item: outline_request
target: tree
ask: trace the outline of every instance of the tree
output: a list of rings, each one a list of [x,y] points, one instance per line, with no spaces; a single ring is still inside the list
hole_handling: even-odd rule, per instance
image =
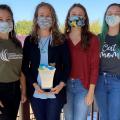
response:
[[[32,21],[28,21],[24,20],[23,21],[19,21],[17,22],[15,27],[16,31],[17,34],[22,35],[28,35],[31,31],[32,25]]]
[[[90,24],[90,31],[96,34],[96,35],[100,33],[101,29],[101,25],[99,20],[96,20],[91,23]]]
[[[31,32],[32,26],[32,21],[28,21],[24,20],[22,21],[18,21],[16,24],[16,33],[19,35],[27,35]],[[90,23],[90,31],[96,34],[96,35],[100,33],[101,29],[101,25],[99,20],[96,20]],[[64,30],[64,25],[62,24],[61,23],[60,28],[60,29],[63,34]]]
[[[63,34],[64,32],[64,27],[65,29],[64,24],[60,24],[60,30]]]

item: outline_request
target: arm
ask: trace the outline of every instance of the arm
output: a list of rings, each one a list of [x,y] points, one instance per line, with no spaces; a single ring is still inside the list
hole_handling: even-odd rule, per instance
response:
[[[25,40],[23,50],[23,54],[22,67],[22,71],[25,76],[27,81],[29,81],[29,83],[33,85],[33,83],[37,83],[37,81],[35,81],[34,77],[31,75],[30,70],[30,61],[31,63],[30,58],[30,52],[31,48],[30,43],[31,45],[30,40],[30,36],[28,36]]]
[[[100,53],[100,45],[99,41],[97,37],[94,37],[92,42],[91,45],[92,43],[91,48],[91,54],[92,58],[91,56],[91,62],[90,67],[91,65],[90,74],[90,84],[92,84],[96,85],[97,79],[98,79],[99,69]]]
[[[94,84],[90,84],[90,86],[87,94],[85,98],[85,101],[87,105],[91,105],[92,104],[94,99],[94,95],[95,85]]]
[[[91,68],[90,72],[91,70],[90,75],[90,84],[89,88],[88,93],[85,99],[87,105],[91,105],[94,99],[94,92],[96,83],[98,78],[99,68],[99,48],[100,50],[99,46],[100,48],[99,43],[99,39],[98,41],[97,37],[92,38],[94,39],[91,44],[92,44],[91,47],[92,45],[91,50],[91,55],[92,53],[91,62]]]
[[[21,101],[22,103],[26,102],[27,99],[26,94],[26,82],[25,77],[23,73],[21,73],[20,81],[21,87]]]
[[[44,92],[37,83],[33,83],[33,87],[35,88],[36,92],[40,94],[43,93],[44,93]]]

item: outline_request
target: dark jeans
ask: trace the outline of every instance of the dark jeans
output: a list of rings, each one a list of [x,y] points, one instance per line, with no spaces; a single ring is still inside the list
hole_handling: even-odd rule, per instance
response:
[[[36,120],[60,120],[60,116],[61,110],[63,106],[63,104],[61,104],[57,98],[55,99],[41,99],[32,97],[31,100],[31,104],[34,114],[36,118]]]
[[[16,120],[17,115],[19,107],[20,101],[20,84],[18,80],[17,82],[7,83],[0,83],[0,99],[2,102],[4,106],[4,108],[0,108],[0,114],[1,112],[0,116],[0,120]]]

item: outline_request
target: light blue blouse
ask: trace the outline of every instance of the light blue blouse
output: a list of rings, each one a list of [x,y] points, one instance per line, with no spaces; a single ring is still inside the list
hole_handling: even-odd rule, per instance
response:
[[[46,37],[41,37],[39,41],[39,46],[38,44],[40,51],[40,55],[41,53],[40,57],[41,59],[40,60],[40,64],[48,65],[48,47],[50,42],[51,44],[52,38],[51,34],[50,36]],[[54,94],[53,93],[45,94],[46,93],[39,94],[35,92],[34,91],[33,97],[42,99],[55,98],[56,98]],[[41,81],[39,73],[38,75],[37,80],[39,87],[41,85]]]

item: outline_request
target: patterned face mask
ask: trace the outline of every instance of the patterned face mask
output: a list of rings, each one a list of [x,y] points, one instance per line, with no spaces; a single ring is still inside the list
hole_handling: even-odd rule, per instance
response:
[[[3,33],[8,33],[12,31],[13,29],[13,23],[11,22],[9,23],[5,21],[0,21],[0,32]]]
[[[120,22],[120,16],[112,15],[106,15],[105,19],[107,24],[112,27],[113,27],[119,24]]]
[[[44,29],[49,28],[52,26],[52,18],[50,17],[46,17],[42,16],[41,18],[41,16],[39,17],[38,18],[37,22],[40,28],[40,29]]]
[[[85,21],[83,17],[84,16],[72,16],[68,19],[68,23],[70,27],[83,27],[85,25]]]

